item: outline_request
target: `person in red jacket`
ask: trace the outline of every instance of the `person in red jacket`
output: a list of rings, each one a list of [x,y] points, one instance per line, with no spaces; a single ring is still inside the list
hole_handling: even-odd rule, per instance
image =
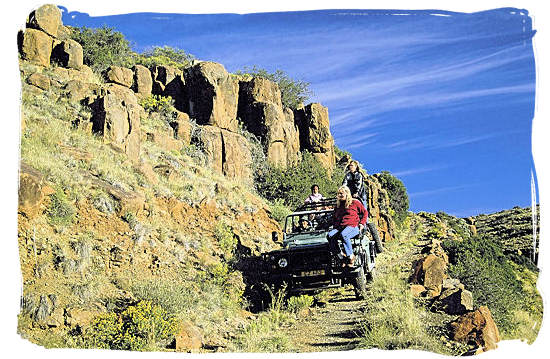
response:
[[[360,233],[366,223],[368,214],[366,209],[360,201],[352,197],[350,190],[347,186],[341,186],[337,192],[337,202],[333,214],[333,228],[328,234],[328,239],[333,249],[337,248],[336,241],[340,237],[343,241],[345,254],[347,258],[345,265],[352,267],[355,260],[351,243],[351,239]]]

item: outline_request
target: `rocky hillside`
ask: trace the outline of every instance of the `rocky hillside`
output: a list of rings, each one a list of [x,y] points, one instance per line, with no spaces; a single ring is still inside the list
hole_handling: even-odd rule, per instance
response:
[[[142,343],[133,338],[110,345],[123,349],[157,349],[171,346],[179,350],[197,350],[201,348],[229,348],[237,328],[245,326],[253,314],[248,312],[257,292],[253,258],[260,253],[279,246],[271,240],[271,232],[282,230],[271,214],[271,205],[253,189],[255,151],[261,151],[271,166],[286,169],[301,161],[303,151],[309,151],[321,164],[329,176],[337,166],[345,165],[336,157],[327,108],[315,102],[293,110],[283,107],[278,84],[263,78],[244,78],[228,73],[221,64],[197,61],[182,70],[168,66],[110,67],[99,75],[83,64],[83,46],[70,38],[71,30],[62,24],[59,9],[53,5],[45,5],[29,14],[26,29],[18,34],[22,88],[22,122],[18,233],[23,290],[19,329],[22,336],[44,346],[97,346],[108,341],[92,330],[102,323],[117,327],[111,316],[131,310],[158,310],[152,304],[166,311],[161,319],[176,318],[177,335],[171,337],[161,334]],[[393,239],[394,225],[389,212],[387,195],[374,178],[369,178],[370,210],[385,241]],[[173,108],[158,106],[168,95],[173,101]],[[260,148],[248,139],[251,134],[257,137]]]
[[[487,236],[495,239],[500,243],[505,252],[510,253],[514,253],[525,256],[535,263],[538,263],[538,240],[540,228],[539,226],[540,222],[539,206],[537,205],[535,214],[530,207],[525,208],[515,207],[510,210],[506,210],[491,214],[476,216],[468,219],[475,228],[476,233],[483,236]]]

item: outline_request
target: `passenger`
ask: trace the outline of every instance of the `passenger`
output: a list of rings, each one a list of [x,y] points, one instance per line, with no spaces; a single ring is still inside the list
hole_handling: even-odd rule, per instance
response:
[[[302,216],[304,217],[301,217],[299,223],[298,232],[303,232],[310,231],[311,229],[311,227],[310,222],[306,216]]]
[[[364,182],[363,174],[359,171],[359,163],[353,159],[347,166],[348,171],[345,176],[343,180],[342,185],[347,186],[350,190],[352,197],[361,201],[364,207],[367,208],[367,194]]]
[[[337,202],[333,214],[333,224],[334,228],[328,234],[328,239],[333,252],[339,252],[337,241],[339,235],[343,241],[345,254],[347,258],[343,266],[352,267],[355,259],[351,243],[351,239],[360,233],[365,225],[367,218],[367,211],[360,201],[352,198],[349,188],[346,186],[341,186],[337,192]]]
[[[317,184],[313,184],[311,187],[311,195],[310,195],[305,199],[304,203],[309,203],[318,202],[324,199],[323,195],[319,192],[319,187]]]

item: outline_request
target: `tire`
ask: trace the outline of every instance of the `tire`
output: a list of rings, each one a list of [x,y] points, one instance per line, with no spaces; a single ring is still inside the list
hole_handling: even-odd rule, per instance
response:
[[[366,278],[367,282],[369,282],[373,281],[373,280],[376,275],[376,268],[374,267],[371,271],[366,273]]]
[[[382,253],[384,249],[381,241],[379,237],[378,232],[374,223],[370,222],[368,222],[367,225],[368,226],[372,236],[374,238],[376,251],[378,253]]]
[[[362,300],[366,297],[367,293],[367,287],[366,285],[367,283],[364,271],[362,267],[360,267],[359,270],[352,279],[352,284],[354,288],[355,293],[358,300]]]

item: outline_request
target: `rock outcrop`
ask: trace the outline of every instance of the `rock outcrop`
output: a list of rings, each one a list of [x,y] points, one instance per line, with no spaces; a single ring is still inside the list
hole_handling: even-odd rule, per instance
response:
[[[295,121],[299,129],[300,145],[301,150],[306,150],[312,153],[315,157],[327,170],[330,174],[333,170],[335,165],[334,140],[330,132],[329,121],[329,116],[327,108],[318,103],[313,103],[294,111]]]
[[[118,84],[126,87],[131,88],[133,84],[134,74],[132,70],[130,69],[118,66],[111,66],[106,70],[105,74],[105,78],[107,82]]]
[[[195,140],[198,146],[202,148],[206,155],[209,166],[216,172],[224,175],[230,178],[238,178],[250,184],[252,177],[250,166],[252,159],[250,150],[246,144],[247,143],[244,137],[235,133],[213,126],[202,126],[199,137]]]
[[[210,62],[201,62],[185,70],[184,76],[185,78],[186,102],[182,111],[188,113],[190,117],[196,120],[199,125],[207,125],[216,126],[223,129],[234,132],[238,131],[237,113],[239,86],[237,80],[229,74],[221,64]]]
[[[142,96],[147,96],[152,94],[152,89],[153,81],[151,71],[145,67],[141,65],[135,65],[133,68],[134,77],[133,80],[133,91]]]
[[[370,220],[376,224],[380,238],[384,242],[392,241],[395,237],[395,223],[389,212],[390,204],[388,194],[382,187],[376,178],[372,176],[366,176],[365,183],[367,194],[369,216]]]
[[[27,20],[27,28],[37,29],[42,31],[47,34],[53,37],[57,37],[59,27],[62,26],[61,17],[61,13],[57,6],[51,4],[47,4],[42,6],[35,10],[31,12]]]
[[[174,67],[168,66],[155,66],[151,68],[152,84],[152,94],[163,96],[169,96],[174,100],[175,108],[183,112],[186,104],[185,89],[185,80],[182,71]]]
[[[24,163],[21,163],[20,171],[19,188],[18,196],[19,200],[19,206],[18,211],[29,218],[32,218],[41,213],[43,209],[42,206],[44,200],[46,196],[53,193],[53,189],[46,184],[43,176],[33,168]]]
[[[128,156],[134,163],[138,163],[140,150],[140,113],[143,109],[137,104],[137,100],[133,92],[129,89],[120,85],[114,84],[109,84],[105,90],[105,95],[100,97],[91,104],[93,111],[91,120],[93,124],[93,131],[102,135],[109,141],[128,155]]]
[[[71,39],[67,39],[62,41],[54,47],[51,58],[60,65],[66,68],[70,68],[78,70],[82,69],[83,63],[83,49],[81,45],[77,42]]]
[[[270,164],[276,167],[285,168],[297,164],[299,159],[300,149],[298,130],[295,124],[292,111],[288,109],[283,110],[280,91],[277,84],[264,78],[254,78],[248,81],[240,81],[239,86],[239,103],[237,115],[243,123],[247,130],[263,140],[265,153]]]
[[[43,66],[49,66],[52,52],[53,40],[47,33],[34,29],[26,29],[25,32],[19,35],[20,48],[20,52],[23,58],[24,59],[32,63]]]

